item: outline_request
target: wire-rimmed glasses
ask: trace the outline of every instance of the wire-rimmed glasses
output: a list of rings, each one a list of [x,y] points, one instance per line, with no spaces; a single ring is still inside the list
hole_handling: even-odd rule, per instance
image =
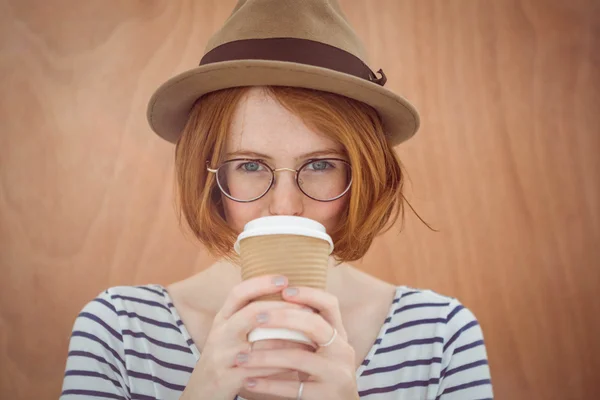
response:
[[[245,158],[239,158],[226,161],[216,169],[211,169],[206,161],[208,171],[216,174],[218,185],[223,194],[232,200],[239,202],[251,202],[259,199],[265,195],[276,182],[275,172],[284,171],[294,172],[297,186],[306,196],[314,200],[324,202],[334,201],[348,192],[352,183],[352,171],[350,163],[342,159],[336,158],[324,158],[307,160],[299,169],[281,168],[275,170],[262,160]]]

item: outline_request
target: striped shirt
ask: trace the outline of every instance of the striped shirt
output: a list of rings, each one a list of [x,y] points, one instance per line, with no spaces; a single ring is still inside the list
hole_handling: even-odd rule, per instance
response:
[[[167,290],[159,285],[113,287],[108,289],[86,305],[76,319],[71,336],[61,396],[61,400],[86,399],[178,399],[185,387],[195,366],[201,355],[174,306]],[[436,400],[464,400],[489,399],[493,397],[486,351],[480,326],[472,313],[455,299],[439,295],[431,291],[399,286],[386,318],[370,351],[355,373],[360,399],[389,400],[429,399]],[[244,400],[238,395],[235,400]]]

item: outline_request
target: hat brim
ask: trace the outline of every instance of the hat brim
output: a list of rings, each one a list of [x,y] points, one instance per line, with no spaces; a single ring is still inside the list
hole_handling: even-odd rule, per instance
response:
[[[169,142],[176,143],[187,121],[190,109],[199,97],[207,93],[228,88],[244,86],[285,86],[314,89],[342,95],[365,103],[376,109],[382,119],[383,127],[389,143],[393,146],[397,145],[413,136],[419,128],[419,119],[418,112],[406,99],[375,83],[347,74],[324,68],[289,62],[262,60],[241,60],[222,62],[200,66],[177,75],[167,81],[157,89],[150,99],[147,110],[147,119],[153,131]]]

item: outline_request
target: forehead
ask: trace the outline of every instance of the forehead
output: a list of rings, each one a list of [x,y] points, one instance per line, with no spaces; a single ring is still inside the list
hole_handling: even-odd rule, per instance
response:
[[[292,113],[267,94],[262,88],[254,87],[247,94],[238,104],[235,110],[227,142],[227,152],[243,150],[255,151],[270,154],[273,158],[282,157],[293,157],[297,155],[319,150],[323,148],[335,148],[341,151],[344,147],[335,141],[307,127],[301,119]]]

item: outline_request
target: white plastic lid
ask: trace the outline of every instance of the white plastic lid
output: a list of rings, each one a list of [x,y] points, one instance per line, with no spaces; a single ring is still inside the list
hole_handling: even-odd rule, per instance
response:
[[[238,237],[234,247],[235,251],[239,254],[239,242],[244,239],[249,237],[267,235],[280,234],[301,235],[326,240],[330,245],[329,255],[333,252],[334,246],[332,239],[326,232],[325,226],[316,221],[305,217],[289,216],[268,216],[255,219],[249,222],[245,225],[244,230]]]

